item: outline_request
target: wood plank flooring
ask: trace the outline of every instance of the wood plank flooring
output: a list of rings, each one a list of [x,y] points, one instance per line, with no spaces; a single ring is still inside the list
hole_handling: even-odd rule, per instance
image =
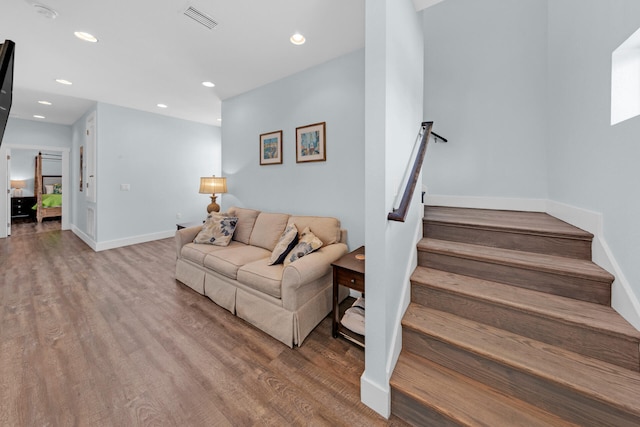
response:
[[[305,341],[302,347],[292,350],[174,280],[175,250],[173,238],[96,253],[69,231],[52,231],[43,233],[16,235],[0,240],[0,425],[5,426],[172,426],[312,425],[317,426],[405,426],[404,422],[395,417],[385,420],[360,402],[359,384],[364,365],[363,350],[343,340],[331,338],[331,323],[328,316]]]

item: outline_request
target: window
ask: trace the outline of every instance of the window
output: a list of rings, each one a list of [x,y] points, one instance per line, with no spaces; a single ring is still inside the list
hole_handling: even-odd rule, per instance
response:
[[[611,98],[611,126],[634,117],[640,115],[640,28],[617,48],[612,52],[612,75]]]

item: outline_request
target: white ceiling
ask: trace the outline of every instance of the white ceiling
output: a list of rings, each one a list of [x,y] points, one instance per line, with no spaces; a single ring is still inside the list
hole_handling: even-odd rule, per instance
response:
[[[14,101],[10,116],[33,120],[33,114],[43,114],[48,122],[72,124],[96,101],[142,110],[217,126],[221,125],[221,101],[355,50],[364,46],[364,0],[23,0],[0,0],[0,42],[8,38],[16,43],[14,87]],[[189,5],[213,17],[220,24],[211,31],[182,14]],[[55,10],[59,15],[54,19],[47,19],[33,6],[36,2]],[[74,31],[86,31],[98,37],[99,43],[87,43],[73,36]],[[297,30],[306,36],[308,42],[300,47],[290,44],[289,37]],[[59,78],[73,81],[73,86],[64,86],[54,81]],[[207,80],[215,82],[215,88],[205,88],[200,83]],[[53,102],[53,106],[42,106],[36,102],[43,99]],[[167,109],[157,108],[158,102],[168,105]]]

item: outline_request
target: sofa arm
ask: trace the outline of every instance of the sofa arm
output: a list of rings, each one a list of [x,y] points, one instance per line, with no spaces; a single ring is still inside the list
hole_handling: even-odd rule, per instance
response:
[[[331,264],[337,260],[348,252],[347,245],[343,243],[336,243],[331,245],[323,247],[318,250],[299,259],[284,268],[282,282],[282,299],[286,299],[287,294],[295,293],[297,289],[304,285],[322,277],[331,271]]]
[[[175,238],[177,256],[178,260],[181,256],[182,247],[188,243],[193,242],[197,234],[202,230],[202,226],[198,225],[190,227],[184,228],[176,231]]]

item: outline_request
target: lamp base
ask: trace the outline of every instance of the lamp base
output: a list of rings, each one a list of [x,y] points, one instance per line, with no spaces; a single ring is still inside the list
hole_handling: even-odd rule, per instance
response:
[[[16,188],[13,193],[13,197],[22,197],[22,193],[23,193],[22,189]]]
[[[211,205],[210,203],[207,207],[207,211],[208,213],[215,212],[219,212],[220,210],[220,206],[216,203],[216,199],[217,197],[214,193],[211,197]]]

